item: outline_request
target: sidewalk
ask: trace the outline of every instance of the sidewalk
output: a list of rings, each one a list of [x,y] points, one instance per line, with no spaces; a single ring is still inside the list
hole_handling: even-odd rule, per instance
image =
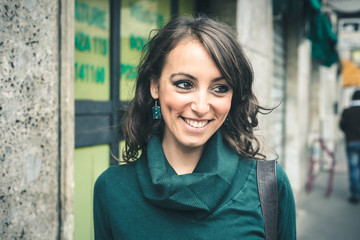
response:
[[[333,192],[328,198],[325,195],[328,177],[328,172],[324,170],[315,179],[313,191],[304,195],[297,204],[297,232],[298,240],[326,240],[356,240],[360,239],[360,204],[356,205],[351,204],[346,200],[349,196],[348,185],[348,176],[344,148],[343,146],[338,148],[336,155],[336,162],[334,179]]]

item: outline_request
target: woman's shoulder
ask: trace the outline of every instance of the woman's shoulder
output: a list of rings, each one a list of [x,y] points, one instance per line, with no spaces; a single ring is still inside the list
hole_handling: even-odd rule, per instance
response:
[[[282,166],[278,163],[276,163],[276,174],[277,178],[278,188],[283,188],[283,187],[292,189],[291,188],[290,182],[286,173]]]
[[[278,197],[280,205],[286,205],[287,208],[291,208],[291,209],[295,208],[295,204],[293,192],[290,182],[287,175],[285,171],[280,164],[277,163],[276,166],[277,183],[278,189]]]
[[[273,161],[275,162],[275,167],[276,179],[278,188],[278,192],[279,194],[283,194],[284,190],[286,192],[290,192],[292,195],[292,189],[290,183],[290,182],[286,173],[282,166],[277,161]],[[252,164],[252,168],[256,168],[258,164],[254,164],[254,161],[247,161],[250,162]],[[265,160],[261,160],[259,161],[263,161]],[[257,162],[256,159],[255,162]],[[252,160],[254,159],[249,159]]]
[[[277,239],[296,239],[296,212],[295,201],[292,189],[287,175],[285,171],[280,164],[276,163],[276,170],[278,190],[278,233]]]
[[[96,181],[95,186],[100,185],[112,185],[126,182],[127,183],[131,183],[129,182],[135,181],[135,175],[134,165],[136,164],[121,164],[117,165],[111,166],[104,171],[100,174]]]

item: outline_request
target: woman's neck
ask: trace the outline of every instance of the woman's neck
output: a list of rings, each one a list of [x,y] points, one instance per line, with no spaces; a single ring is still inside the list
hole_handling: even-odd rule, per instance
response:
[[[192,173],[196,167],[199,161],[203,151],[203,146],[195,148],[186,147],[178,143],[174,143],[170,141],[163,141],[162,143],[162,147],[166,158],[169,163],[178,175],[189,174],[187,173]]]

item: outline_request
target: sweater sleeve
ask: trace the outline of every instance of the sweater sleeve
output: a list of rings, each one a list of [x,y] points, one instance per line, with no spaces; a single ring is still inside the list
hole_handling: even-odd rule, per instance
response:
[[[290,183],[286,174],[282,167],[277,163],[276,171],[277,175],[278,193],[278,225],[277,240],[292,240],[296,239],[296,214],[294,197]]]
[[[94,226],[95,240],[108,240],[113,239],[111,232],[110,224],[108,216],[107,201],[107,188],[105,176],[104,172],[102,175],[100,175],[96,182],[94,187],[93,208]]]

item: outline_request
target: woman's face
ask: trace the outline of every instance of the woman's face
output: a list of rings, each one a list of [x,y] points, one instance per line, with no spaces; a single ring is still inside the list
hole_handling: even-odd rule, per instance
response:
[[[151,94],[154,99],[159,99],[163,119],[165,123],[164,128],[163,143],[170,144],[175,144],[179,147],[192,148],[202,147],[215,132],[221,127],[227,116],[230,110],[233,91],[202,44],[197,39],[184,39],[170,52],[166,59],[158,84],[152,81],[151,88]]]

